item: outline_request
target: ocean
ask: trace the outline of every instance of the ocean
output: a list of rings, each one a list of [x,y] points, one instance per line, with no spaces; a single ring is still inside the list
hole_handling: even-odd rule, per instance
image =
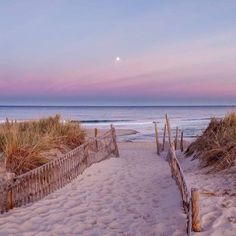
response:
[[[114,106],[116,107],[108,106],[91,106],[87,107],[83,106],[0,106],[0,122],[5,122],[6,117],[10,120],[19,120],[17,121],[36,119],[53,115],[60,114],[63,120],[69,120],[80,121],[84,127],[93,128],[109,128],[111,123],[117,128],[133,129],[138,131],[138,133],[134,135],[130,135],[129,137],[123,137],[123,139],[136,140],[150,140],[154,138],[154,128],[153,121],[157,121],[161,134],[163,131],[165,114],[168,114],[171,124],[172,129],[175,129],[177,125],[184,133],[184,137],[190,139],[194,138],[202,133],[202,132],[207,126],[211,118],[215,117],[219,118],[223,117],[228,113],[236,110],[236,106]]]

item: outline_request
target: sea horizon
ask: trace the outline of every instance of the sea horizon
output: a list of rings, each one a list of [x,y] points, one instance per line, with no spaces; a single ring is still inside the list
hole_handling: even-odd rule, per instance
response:
[[[214,104],[200,105],[202,104],[196,105],[159,105],[55,105],[27,105],[29,104],[23,105],[18,105],[14,104],[10,105],[1,105],[0,103],[0,107],[236,107],[236,104],[223,104],[216,105],[218,104]]]
[[[168,114],[171,120],[173,130],[178,126],[178,128],[184,131],[185,138],[191,139],[199,136],[207,126],[212,117],[221,118],[235,110],[236,106],[230,105],[187,105],[189,106],[183,105],[150,105],[146,106],[142,105],[118,105],[111,106],[103,105],[84,106],[74,105],[11,105],[0,105],[0,122],[3,123],[7,119],[20,121],[35,120],[58,114],[60,115],[63,122],[70,121],[79,121],[83,127],[88,128],[108,129],[112,123],[117,129],[131,129],[136,131],[139,133],[123,137],[122,140],[137,141],[149,141],[154,139],[154,132],[153,121],[157,121],[161,136],[163,132],[165,114]]]

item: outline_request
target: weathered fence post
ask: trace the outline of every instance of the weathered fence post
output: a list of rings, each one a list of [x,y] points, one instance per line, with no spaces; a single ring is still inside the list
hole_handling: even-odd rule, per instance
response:
[[[192,203],[192,228],[194,232],[199,232],[201,231],[201,227],[200,212],[199,197],[199,193],[198,189],[194,188],[191,189]]]
[[[183,142],[183,131],[181,131],[181,136],[180,147],[182,153],[184,151]]]
[[[95,139],[97,138],[98,134],[98,130],[99,129],[95,128]],[[95,141],[96,149],[97,151],[98,149],[98,143],[96,139]]]
[[[6,173],[6,181],[8,190],[7,195],[7,207],[6,205],[7,210],[12,209],[14,206],[13,192],[12,189],[13,179],[15,176],[15,174],[13,173]]]
[[[95,139],[98,135],[98,130],[99,129],[95,128]]]
[[[192,203],[190,198],[189,205],[189,210],[187,214],[187,235],[190,236],[191,236],[192,228],[192,208],[191,203]]]
[[[155,134],[156,142],[157,150],[157,154],[160,155],[160,150],[158,137],[158,133],[157,122],[153,121],[155,128]]]
[[[172,141],[170,140],[172,139],[171,136],[171,130],[169,121],[167,113],[165,116],[167,129],[168,133],[169,145],[171,146]]]
[[[13,204],[13,196],[12,189],[10,189],[7,193],[7,212],[9,209],[13,209],[14,205]]]
[[[165,149],[165,142],[166,132],[167,126],[166,128],[166,124],[165,122],[164,128],[163,141],[162,151],[166,150]]]
[[[178,127],[176,127],[176,131],[175,142],[175,150],[177,150],[178,140],[178,130],[179,132]]]
[[[111,131],[113,142],[115,146],[115,148],[114,153],[116,157],[120,157],[117,143],[116,136],[116,132],[114,127],[111,123]]]

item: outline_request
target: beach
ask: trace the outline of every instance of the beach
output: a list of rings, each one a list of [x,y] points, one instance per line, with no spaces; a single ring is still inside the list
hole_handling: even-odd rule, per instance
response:
[[[97,235],[107,236],[114,235],[139,235],[156,236],[154,235],[171,236],[181,236],[186,235],[186,216],[183,211],[180,194],[176,185],[171,176],[168,164],[165,160],[156,155],[154,142],[136,143],[128,142],[118,143],[120,154],[120,158],[112,158],[93,165],[84,171],[84,173],[63,188],[53,193],[41,200],[20,208],[16,208],[5,214],[0,216],[0,236],[13,235],[23,235],[27,236],[36,235],[86,235],[84,236]]]
[[[236,0],[201,0],[195,1],[127,0],[119,1],[111,0],[37,1],[30,0],[7,1],[1,0],[0,5],[0,193],[0,236],[236,236],[236,25]]]
[[[231,168],[218,172],[212,173],[207,173],[209,170],[209,168],[200,168],[199,164],[197,159],[193,160],[192,161],[192,157],[186,158],[181,152],[177,152],[177,156],[184,171],[188,184],[193,187],[198,188],[200,192],[200,204],[202,227],[203,229],[201,233],[197,233],[193,234],[204,236],[213,235],[221,236],[219,235],[231,236],[235,235],[236,229],[236,166],[232,166]]]
[[[65,186],[40,200],[12,210],[0,216],[0,236],[11,235],[78,235],[87,236],[94,235],[140,236],[144,235],[151,236],[182,236],[187,235],[186,231],[187,217],[183,208],[181,195],[175,181],[172,177],[169,165],[166,160],[168,145],[167,139],[164,152],[157,156],[155,139],[142,141],[133,140],[132,136],[138,134],[137,130],[117,128],[116,133],[120,157],[109,156],[109,158],[90,166],[74,180]],[[200,195],[200,215],[202,228],[201,232],[192,232],[192,235],[207,236],[234,236],[236,229],[236,176],[235,167],[220,172],[208,174],[205,168],[200,168],[197,158],[193,162],[192,157],[186,158],[183,153],[177,150],[177,157],[184,172],[189,188],[198,188]],[[88,139],[95,136],[95,130],[91,127],[85,127]],[[98,135],[103,136],[107,129],[99,127]],[[189,144],[188,138],[184,142],[184,150]],[[162,132],[159,137],[162,142]],[[178,141],[177,146],[181,146]]]

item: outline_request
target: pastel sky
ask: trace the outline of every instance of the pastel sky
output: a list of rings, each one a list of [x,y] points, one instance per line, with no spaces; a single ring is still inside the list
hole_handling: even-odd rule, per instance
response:
[[[236,104],[236,0],[199,0],[195,1],[185,0],[82,0],[0,0],[0,104],[4,105],[17,104],[32,104],[43,105],[47,104],[70,105],[167,105],[216,104]],[[116,61],[116,57],[120,57],[120,61]]]

